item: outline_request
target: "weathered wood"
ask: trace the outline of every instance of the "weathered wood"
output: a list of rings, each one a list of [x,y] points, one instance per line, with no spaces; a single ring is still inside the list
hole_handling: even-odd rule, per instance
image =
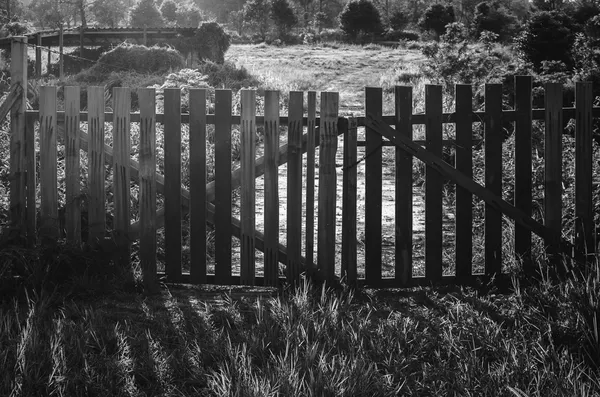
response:
[[[36,36],[36,42],[37,44],[35,50],[35,69],[37,78],[41,78],[42,76],[42,50],[41,52],[42,46],[42,36],[40,32]]]
[[[39,130],[40,152],[40,188],[41,196],[40,219],[40,235],[44,241],[54,241],[59,237],[57,177],[57,150],[56,127],[56,93],[57,91],[55,86],[42,86],[40,89],[40,126]]]
[[[286,265],[286,276],[290,282],[298,281],[302,270],[300,259],[301,258],[302,238],[302,151],[301,138],[303,134],[302,120],[303,118],[303,92],[293,91],[289,93],[288,136],[287,192],[287,236],[286,241],[288,257],[288,261]]]
[[[143,282],[146,290],[152,293],[158,291],[157,274],[157,250],[156,217],[156,139],[155,116],[156,94],[154,88],[141,88],[137,90],[140,107],[140,123],[139,178],[139,206],[139,220],[141,227],[139,254],[143,277]]]
[[[438,281],[442,276],[442,245],[443,187],[444,179],[441,173],[427,164],[425,174],[425,276],[433,281]],[[425,125],[426,137],[426,147],[428,151],[438,158],[442,158],[442,85],[425,85],[425,107],[426,121]]]
[[[0,122],[4,120],[11,110],[16,103],[22,99],[22,94],[23,90],[21,84],[14,84],[16,85],[11,85],[11,87],[8,94],[3,102],[0,106]]]
[[[66,179],[65,184],[65,222],[66,236],[67,240],[76,244],[81,244],[81,211],[80,207],[81,203],[80,194],[80,135],[79,137],[80,121],[79,115],[80,109],[80,87],[76,86],[64,87],[65,99],[65,175]]]
[[[64,53],[63,55],[64,49],[64,35],[63,28],[62,23],[59,29],[59,77],[60,81],[62,81],[64,77]]]
[[[357,280],[357,171],[357,132],[356,119],[352,117],[341,119],[339,123],[339,129],[345,131],[344,136],[344,152],[343,168],[342,221],[342,241],[341,264],[341,277],[346,279],[349,284],[354,284]]]
[[[455,248],[456,276],[459,280],[471,276],[472,272],[472,256],[473,250],[472,237],[472,195],[468,190],[461,186],[456,186],[455,223],[455,232],[456,250]],[[467,85],[457,84],[455,88],[456,98],[456,156],[455,161],[456,169],[468,177],[472,177],[472,123],[471,119],[472,107],[472,89],[471,85]]]
[[[255,167],[255,145],[256,127],[255,123],[256,109],[256,90],[241,90],[241,127],[240,131],[241,137],[241,155],[240,164],[242,171],[242,177],[240,197],[241,239],[241,266],[240,275],[242,284],[249,285],[254,285],[255,273],[255,258],[254,233],[256,224],[255,219],[256,204],[255,203],[255,177],[254,173]]]
[[[532,119],[532,80],[531,76],[515,76],[515,110],[516,114],[515,125],[515,147],[514,151],[515,161],[515,207],[519,209],[530,217],[532,213]],[[514,234],[515,253],[518,260],[522,261],[523,270],[530,275],[532,271],[531,251],[532,241],[531,231],[521,225],[516,224]]]
[[[307,133],[303,138],[303,149],[305,148],[307,157],[306,168],[306,198],[305,245],[306,269],[310,272],[314,272],[314,219],[315,171],[315,149],[316,135],[315,131],[316,109],[316,91],[309,91],[307,94]],[[280,158],[280,162],[283,164],[285,160]]]
[[[502,84],[485,84],[485,108],[486,114],[484,126],[485,141],[484,145],[485,159],[485,186],[497,196],[502,197],[502,139],[503,135],[502,124]],[[489,275],[501,273],[502,261],[502,212],[487,203],[485,209],[485,273]]]
[[[279,275],[278,255],[279,233],[279,198],[278,189],[279,143],[279,91],[265,91],[264,142],[264,156],[265,160],[264,183],[264,236],[265,240],[264,261],[264,275],[266,284],[273,286],[277,284]]]
[[[413,161],[412,156],[396,146],[395,157],[395,277],[398,282],[404,285],[409,284],[412,277],[413,208],[412,204],[413,196],[412,165]],[[412,87],[406,86],[395,86],[395,114],[396,118],[395,129],[397,134],[402,134],[408,139],[412,141],[412,126],[411,122],[413,97],[412,92]]]
[[[88,177],[89,187],[88,216],[88,241],[93,247],[100,241],[104,239],[105,233],[105,225],[106,221],[105,216],[105,176],[106,172],[105,161],[112,164],[112,147],[110,151],[111,157],[105,159],[105,145],[104,141],[105,129],[104,123],[105,119],[105,114],[104,87],[90,86],[87,89],[88,117],[88,125],[89,135],[87,139],[82,139],[82,147],[84,146],[83,142],[89,142],[88,155]]]
[[[575,239],[575,258],[581,262],[587,258],[592,259],[596,249],[595,245],[592,188],[592,174],[593,170],[592,141],[593,126],[592,122],[593,88],[591,82],[576,82],[576,103],[575,156],[575,214],[576,220]]]
[[[177,88],[164,89],[164,106],[165,110],[164,139],[165,189],[164,193],[165,207],[165,271],[170,281],[176,281],[180,279],[182,271],[181,256],[182,239],[181,182],[181,123],[180,119],[181,107],[181,90]]]
[[[382,171],[382,136],[368,127],[366,128],[365,167],[365,260],[365,277],[368,283],[376,283],[382,276]],[[382,89],[378,87],[365,87],[365,113],[374,117],[382,117]]]
[[[30,247],[35,246],[37,239],[37,234],[36,230],[37,220],[36,188],[37,184],[36,169],[35,140],[35,121],[31,119],[26,119],[25,144],[25,156],[26,154],[25,166],[27,175],[26,179],[27,211],[26,209],[27,232],[27,240]]]
[[[231,180],[231,131],[232,97],[231,90],[216,90],[215,95],[215,198],[216,205],[215,244],[215,277],[218,284],[228,284],[231,276],[232,233],[230,220],[232,203]]]
[[[328,281],[333,281],[335,276],[336,206],[336,189],[337,181],[336,172],[337,132],[339,97],[338,92],[321,92],[320,126],[319,175],[318,222],[318,245],[317,249],[318,267],[318,276]]]
[[[193,283],[206,283],[207,264],[206,259],[206,186],[207,173],[206,164],[206,111],[207,89],[190,89],[190,125],[189,129],[190,139],[190,189],[189,193],[190,213],[190,276]]]

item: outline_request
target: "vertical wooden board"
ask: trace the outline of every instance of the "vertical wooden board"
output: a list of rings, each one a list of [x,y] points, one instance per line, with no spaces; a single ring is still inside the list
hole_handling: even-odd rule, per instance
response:
[[[34,246],[37,240],[36,225],[37,206],[36,203],[36,188],[37,184],[36,171],[35,140],[35,122],[33,118],[29,118],[26,120],[25,143],[26,148],[25,150],[27,179],[26,183],[27,207],[26,222],[27,220],[27,238],[29,246]]]
[[[216,90],[215,97],[215,192],[216,213],[215,218],[215,250],[216,254],[215,275],[216,284],[224,285],[229,284],[231,275],[232,232],[231,221],[232,198],[231,193],[231,147],[232,97],[231,90]]]
[[[129,225],[130,219],[130,198],[131,194],[130,177],[130,154],[131,150],[130,129],[131,94],[130,88],[122,87],[115,87],[113,91],[113,196],[114,205],[113,235],[119,251],[119,261],[124,266],[129,263],[130,255]]]
[[[42,50],[41,52],[42,46],[42,35],[41,33],[37,33],[36,37],[35,60],[35,66],[36,76],[39,78],[43,77],[42,76]]]
[[[443,187],[444,179],[440,173],[431,167],[427,165],[425,177],[425,275],[428,280],[437,281],[442,278],[442,245],[443,231],[442,227],[443,203]],[[426,146],[427,150],[442,159],[442,86],[438,85],[425,85],[425,108],[426,118],[425,122],[426,136]]]
[[[206,160],[206,111],[207,89],[190,89],[190,196],[190,278],[193,283],[206,283],[206,275],[207,271],[206,260],[206,182],[207,177]]]
[[[287,193],[287,252],[286,275],[289,282],[298,281],[301,272],[302,220],[302,146],[301,144],[303,132],[303,92],[289,92],[288,137]]]
[[[264,131],[265,131],[264,140],[264,155],[265,161],[264,184],[264,269],[265,285],[270,286],[274,286],[278,284],[279,269],[278,254],[279,232],[279,207],[278,176],[279,154],[279,92],[275,91],[265,90]]]
[[[65,170],[66,177],[65,196],[66,203],[65,206],[65,220],[66,236],[67,240],[76,244],[81,243],[80,176],[80,136],[79,132],[80,118],[80,87],[74,86],[64,88],[65,92]]]
[[[158,290],[157,275],[157,245],[156,210],[157,206],[156,199],[156,133],[155,88],[141,88],[137,91],[140,107],[139,177],[139,202],[140,206],[139,213],[141,229],[139,254],[143,277],[143,282],[147,291],[154,292]]]
[[[309,91],[307,94],[307,140],[306,185],[306,211],[305,236],[306,240],[305,245],[305,251],[306,269],[310,272],[314,270],[314,217],[315,173],[315,137],[316,107],[316,91]]]
[[[339,130],[344,129],[343,191],[342,196],[342,256],[341,260],[342,264],[342,278],[346,278],[347,283],[354,284],[357,280],[357,119],[353,117],[341,119]]]
[[[544,219],[544,224],[552,230],[552,241],[546,241],[549,255],[558,253],[562,227],[562,134],[563,130],[562,115],[562,85],[559,83],[546,83],[545,88],[545,147],[544,162],[545,166]]]
[[[397,282],[405,285],[409,284],[412,277],[412,247],[413,237],[412,233],[413,221],[413,193],[412,166],[413,160],[412,155],[396,146],[395,153],[395,267],[395,278]],[[412,141],[412,105],[413,101],[412,86],[395,86],[395,128],[397,134],[402,134]]]
[[[39,137],[40,141],[40,179],[41,201],[41,214],[40,234],[43,239],[55,240],[59,237],[57,176],[57,146],[56,128],[57,124],[56,115],[56,96],[57,90],[55,86],[42,86],[40,89],[40,111],[39,115],[40,119]]]
[[[515,207],[524,212],[526,215],[531,216],[532,210],[532,97],[532,76],[515,76],[515,110],[516,114],[515,125],[515,147],[514,151],[515,161]],[[517,259],[522,261],[524,270],[528,275],[532,270],[531,254],[532,236],[530,231],[518,224],[515,224],[514,238],[515,252]]]
[[[576,219],[575,242],[575,254],[578,261],[584,260],[588,254],[591,260],[595,252],[595,248],[592,188],[592,173],[593,167],[592,146],[592,134],[593,130],[592,117],[593,96],[592,83],[588,82],[576,82],[576,102],[575,159],[575,215]]]
[[[241,261],[240,280],[241,284],[250,285],[255,285],[255,244],[254,240],[255,232],[255,166],[256,106],[256,90],[240,90],[241,99],[241,159],[240,164],[242,173],[241,188],[241,205],[240,209],[241,225]]]
[[[502,197],[502,139],[503,135],[502,124],[502,84],[485,84],[485,122],[484,126],[485,144],[485,186],[499,197]],[[501,253],[502,249],[502,213],[486,204],[485,209],[485,273],[489,275],[501,273],[502,257]]]
[[[105,177],[106,176],[104,142],[105,128],[104,124],[105,120],[105,111],[104,86],[89,86],[87,90],[89,142],[88,147],[88,176],[89,190],[88,213],[88,225],[89,231],[88,238],[90,245],[94,246],[104,239],[105,233]]]
[[[165,271],[169,281],[176,281],[180,279],[182,271],[181,258],[182,235],[181,231],[182,221],[181,196],[181,90],[177,88],[164,89],[164,141],[165,187],[164,191],[165,225]],[[219,240],[215,244],[218,253]]]
[[[321,92],[320,119],[319,181],[318,214],[318,243],[317,252],[319,276],[328,281],[333,281],[335,276],[336,209],[337,181],[336,170],[337,132],[339,97],[338,92]]]
[[[63,43],[64,39],[63,25],[61,23],[59,31],[59,78],[62,82],[62,80],[64,76],[64,47]]]
[[[456,265],[456,277],[459,279],[468,278],[472,273],[472,255],[473,251],[472,234],[472,195],[466,188],[456,185],[456,192],[455,217],[455,237],[456,245],[455,249],[456,255],[455,259]],[[456,150],[455,165],[457,170],[472,179],[472,111],[472,89],[471,85],[457,84],[455,88],[456,98],[456,104],[455,108],[456,120],[455,124],[456,128]]]
[[[367,284],[375,284],[381,280],[382,276],[382,182],[382,136],[371,128],[366,128],[365,167],[365,192],[365,278]],[[365,114],[377,117],[382,117],[382,89],[377,87],[365,87]]]

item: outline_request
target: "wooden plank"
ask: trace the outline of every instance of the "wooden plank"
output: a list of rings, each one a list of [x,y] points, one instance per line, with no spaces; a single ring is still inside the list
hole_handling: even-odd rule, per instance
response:
[[[396,146],[395,157],[395,271],[395,279],[403,285],[407,285],[412,277],[413,208],[412,204],[413,198],[412,164],[413,160],[412,156]],[[412,126],[411,122],[413,97],[411,86],[395,86],[395,112],[396,120],[395,129],[398,134],[402,134],[408,139],[412,141]]]
[[[286,274],[289,281],[292,282],[298,281],[302,270],[300,261],[302,244],[302,162],[301,139],[303,132],[302,122],[303,114],[303,92],[293,91],[289,93],[288,118],[288,155],[287,178],[287,237],[286,241],[288,257],[288,261],[286,265]]]
[[[38,79],[42,77],[42,50],[41,52],[42,46],[42,38],[41,33],[36,34],[37,44],[35,50],[35,67],[36,75]]]
[[[165,110],[164,139],[165,189],[164,193],[165,207],[165,269],[169,281],[176,281],[180,279],[182,271],[181,257],[182,237],[181,229],[182,225],[181,196],[181,122],[180,118],[181,108],[181,90],[177,88],[169,88],[164,90],[164,106]]]
[[[80,110],[80,87],[76,86],[64,87],[65,105],[65,175],[66,179],[65,184],[65,225],[67,241],[77,244],[81,244],[81,211],[80,207],[81,203],[80,194],[80,138],[79,134],[80,124],[79,114]]]
[[[515,76],[515,111],[517,115],[515,121],[515,198],[514,202],[516,207],[529,216],[532,214],[532,125],[532,76]],[[529,275],[533,271],[531,259],[531,252],[532,240],[531,231],[521,225],[516,224],[514,234],[515,253],[518,260],[522,261],[524,271]]]
[[[113,230],[113,237],[118,249],[118,260],[121,266],[128,266],[130,258],[130,243],[128,230],[129,228],[131,192],[130,163],[131,142],[130,135],[131,88],[126,87],[115,87],[113,90],[113,105],[115,116],[113,120],[113,195],[114,207]]]
[[[25,164],[27,176],[26,182],[27,208],[26,212],[27,230],[27,240],[30,247],[35,246],[37,239],[36,225],[37,223],[36,219],[37,215],[36,192],[37,181],[36,174],[35,136],[35,121],[31,119],[26,119],[25,144],[25,153],[26,157]]]
[[[594,231],[592,174],[593,170],[592,139],[593,128],[592,119],[593,96],[592,83],[588,82],[576,82],[576,103],[575,158],[575,215],[576,219],[575,242],[575,257],[580,262],[586,259],[593,259],[596,249]]]
[[[315,157],[316,135],[315,131],[316,115],[316,91],[309,91],[307,94],[307,133],[303,140],[303,148],[306,148],[307,159],[306,166],[306,200],[305,247],[306,268],[310,272],[314,272],[314,217],[315,175]],[[283,158],[281,162],[283,165]]]
[[[255,123],[256,109],[256,90],[241,90],[240,96],[241,102],[241,158],[240,165],[242,169],[242,177],[240,197],[241,239],[241,267],[240,274],[242,284],[249,285],[254,285],[255,273],[255,256],[254,235],[256,223],[255,218],[256,205],[255,202],[255,177],[254,173],[255,167],[255,145],[256,127]]]
[[[485,186],[496,195],[502,198],[502,141],[503,137],[502,122],[502,84],[485,84],[485,104],[486,116],[484,126],[485,141],[484,145],[485,159]],[[502,261],[502,212],[487,204],[485,210],[485,273],[489,275],[501,273]]]
[[[345,130],[344,139],[343,181],[342,206],[342,228],[341,277],[346,279],[347,283],[352,284],[356,283],[357,279],[357,169],[357,132],[356,119],[352,117],[341,119],[339,126],[340,130]]]
[[[276,285],[279,276],[278,257],[279,229],[279,196],[278,192],[279,140],[279,91],[265,90],[264,143],[264,156],[265,160],[264,185],[264,274],[266,284],[272,286]]]
[[[40,89],[40,126],[39,130],[40,150],[40,189],[41,193],[40,224],[40,235],[43,241],[54,241],[59,237],[57,175],[57,154],[56,123],[56,96],[57,90],[55,86],[42,86]]]
[[[189,193],[190,211],[190,276],[193,283],[206,283],[207,264],[206,259],[206,186],[207,173],[206,164],[206,111],[207,89],[190,89],[190,150],[190,189]]]
[[[64,77],[64,44],[63,46],[64,39],[63,28],[62,23],[59,30],[59,77],[60,81],[62,81]]]
[[[89,230],[88,239],[89,244],[94,246],[100,241],[104,239],[105,233],[105,175],[106,173],[105,162],[110,160],[105,159],[105,145],[104,141],[105,129],[105,115],[104,86],[89,86],[87,89],[89,144],[88,153],[88,176],[89,190],[88,215],[88,226]],[[111,151],[111,161],[112,159],[112,149]]]
[[[337,182],[336,170],[337,132],[339,97],[338,92],[321,92],[320,127],[319,131],[321,144],[319,151],[319,187],[318,210],[318,243],[317,252],[319,277],[328,281],[333,281],[335,277],[336,208]]]
[[[231,185],[231,129],[232,97],[231,90],[215,90],[215,191],[216,213],[215,236],[215,278],[218,284],[229,284],[231,273],[232,234],[230,221],[232,204]]]
[[[381,135],[369,128],[366,128],[365,171],[365,259],[365,277],[368,283],[375,283],[382,278],[382,224],[382,151],[381,147],[382,139]],[[365,87],[365,113],[374,117],[382,117],[382,89],[378,87]]]
[[[425,172],[425,277],[435,282],[442,278],[442,244],[443,188],[444,178],[437,170],[428,165]],[[442,85],[425,85],[425,113],[427,117],[425,126],[426,134],[426,147],[428,151],[438,158],[442,158]]]
[[[144,286],[147,292],[154,293],[158,291],[157,270],[156,197],[156,139],[155,116],[156,94],[154,88],[139,88],[137,92],[140,108],[139,179],[139,203],[140,207],[139,213],[141,228],[139,251],[140,263],[142,270]]]
[[[546,112],[545,129],[545,144],[544,163],[545,167],[544,216],[544,223],[552,232],[552,237],[545,242],[547,246],[547,253],[552,257],[556,255],[559,251],[557,246],[561,236],[562,226],[562,134],[563,130],[562,117],[562,85],[559,83],[547,83],[545,86],[545,108]]]
[[[459,280],[472,276],[472,256],[473,252],[472,235],[472,195],[468,190],[461,186],[456,186],[455,223],[455,236],[456,246],[455,250],[456,276]],[[472,123],[471,119],[472,105],[472,85],[457,84],[455,88],[456,98],[456,156],[455,161],[457,170],[468,177],[472,178]]]
[[[14,84],[16,85],[12,85],[7,96],[0,106],[0,121],[3,121],[10,112],[14,105],[22,99],[23,89],[21,85]]]

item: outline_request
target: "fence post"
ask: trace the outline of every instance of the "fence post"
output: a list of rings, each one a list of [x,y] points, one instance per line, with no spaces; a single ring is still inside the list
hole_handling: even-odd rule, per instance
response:
[[[37,79],[42,77],[42,50],[41,52],[42,38],[41,33],[38,33],[36,37],[37,41],[36,50],[35,48],[36,54],[36,62],[35,67]]]
[[[16,85],[20,85],[22,89],[22,93],[19,99],[18,98],[10,110],[10,126],[11,130],[10,139],[10,203],[11,225],[12,230],[19,235],[23,234],[25,230],[26,213],[25,208],[26,197],[25,192],[26,184],[25,161],[25,117],[27,94],[27,38],[23,36],[13,37],[11,48],[11,92]]]
[[[63,32],[63,28],[62,24],[61,24],[59,32],[59,78],[62,82],[64,75],[64,66],[63,62],[64,58],[63,55],[64,47],[63,43],[64,37]]]

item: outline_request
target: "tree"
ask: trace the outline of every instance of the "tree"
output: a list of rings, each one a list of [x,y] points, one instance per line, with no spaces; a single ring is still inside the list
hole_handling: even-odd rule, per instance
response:
[[[270,5],[267,0],[249,0],[244,6],[244,21],[252,28],[259,33],[260,36],[263,41],[265,40],[270,26],[270,21],[269,17],[270,13]]]
[[[154,1],[155,0],[141,0],[136,6],[131,9],[130,14],[130,25],[133,27],[159,27],[164,26],[164,22],[162,17]]]
[[[298,23],[298,20],[287,0],[272,0],[271,5],[271,18],[276,26],[278,38],[282,39],[289,33],[290,29]]]
[[[408,18],[404,12],[400,10],[397,10],[393,12],[389,22],[392,29],[400,31],[405,29],[409,21]]]
[[[199,26],[195,33],[195,39],[197,44],[195,48],[198,53],[198,58],[201,60],[212,60],[212,61],[220,64],[224,63],[224,56],[230,45],[230,37],[218,23],[214,22],[205,22]]]
[[[353,40],[355,40],[359,34],[374,34],[382,32],[383,29],[379,12],[372,2],[367,0],[353,0],[348,2],[339,17],[340,21],[340,27],[345,34]]]
[[[186,4],[188,5],[180,5],[177,10],[176,15],[176,22],[178,26],[183,27],[188,27],[197,28],[202,21],[203,17],[202,12],[194,5]]]
[[[438,38],[445,32],[445,28],[447,24],[455,22],[454,9],[452,5],[432,4],[426,11],[419,21],[418,26],[424,31],[433,31]]]
[[[99,24],[113,28],[118,26],[120,22],[124,20],[127,12],[127,5],[124,0],[96,0],[92,5],[90,10],[94,18]]]
[[[498,40],[503,41],[511,37],[516,23],[516,18],[510,14],[507,10],[502,7],[496,2],[490,4],[486,2],[482,2],[477,5],[473,24],[473,32],[477,38],[484,31],[492,32],[498,35]]]
[[[162,16],[166,22],[170,22],[172,23],[176,22],[177,18],[178,10],[177,4],[171,0],[165,0],[162,4],[160,10]]]
[[[58,28],[62,25],[70,26],[70,25],[73,20],[73,8],[70,4],[64,3],[58,0],[32,0],[29,9],[36,24],[43,29],[48,28]]]

